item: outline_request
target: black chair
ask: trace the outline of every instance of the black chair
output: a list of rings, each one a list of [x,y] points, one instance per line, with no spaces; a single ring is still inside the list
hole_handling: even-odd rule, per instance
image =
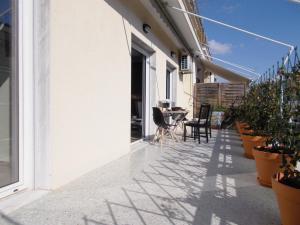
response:
[[[172,127],[174,127],[174,125],[167,124],[165,121],[165,119],[162,112],[161,111],[158,107],[153,107],[153,120],[156,125],[157,125],[157,129],[154,137],[153,142],[157,139],[159,138],[162,141],[164,134],[169,134],[172,138],[176,140]]]
[[[205,134],[206,135],[201,137],[206,137],[207,144],[208,142],[208,133],[209,125],[210,107],[212,107],[208,104],[202,104],[200,108],[199,115],[197,120],[192,120],[185,123],[184,124],[184,132],[183,137],[184,135],[184,141],[186,141],[187,133],[186,127],[191,127],[191,134],[193,134],[189,137],[193,137],[195,140],[198,136],[198,140],[200,144],[200,138],[201,134]],[[205,133],[201,132],[201,128],[203,128],[205,129]]]
[[[211,130],[212,130],[211,126],[211,122],[213,110],[214,107],[212,106],[211,105],[210,110],[208,122],[209,131],[210,139],[212,137],[212,133]]]
[[[183,129],[184,122],[189,121],[186,118],[186,117],[188,113],[189,112],[185,112],[185,113],[176,114],[176,113],[172,115],[172,120],[176,123],[174,124],[175,126],[174,133],[178,127],[181,127],[182,131]]]

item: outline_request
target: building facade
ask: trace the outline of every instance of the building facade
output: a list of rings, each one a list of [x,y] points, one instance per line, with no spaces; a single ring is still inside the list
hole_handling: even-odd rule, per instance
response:
[[[194,1],[176,0],[163,1],[159,0],[93,0],[89,1],[73,0],[29,0],[25,2],[16,0],[3,0],[0,4],[0,108],[0,137],[1,141],[0,146],[0,198],[24,190],[55,189],[92,170],[102,166],[130,152],[131,148],[142,140],[152,137],[156,129],[152,117],[152,107],[157,106],[162,101],[167,101],[174,105],[188,109],[192,117],[193,103],[193,84],[197,81],[204,80],[204,72],[197,57],[203,53],[201,42],[207,42],[201,22],[185,14],[174,11],[168,6],[174,6],[188,11],[196,10]],[[187,67],[182,66],[183,57],[186,61]]]

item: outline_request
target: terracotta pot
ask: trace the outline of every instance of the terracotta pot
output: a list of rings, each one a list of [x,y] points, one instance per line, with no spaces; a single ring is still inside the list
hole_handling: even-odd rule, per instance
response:
[[[262,146],[265,145],[266,139],[265,137],[259,136],[242,135],[241,137],[243,142],[244,151],[244,155],[245,157],[250,159],[254,159],[254,157],[252,151],[253,148],[258,146]]]
[[[246,128],[241,128],[240,131],[242,135],[253,134],[254,132],[254,130],[244,129]]]
[[[280,158],[280,154],[278,153],[273,153],[262,151],[256,150],[255,147],[252,151],[255,159],[257,172],[257,178],[260,184],[264,186],[271,187],[272,187],[272,177],[277,173],[280,166],[281,159]]]
[[[244,129],[250,126],[246,123],[243,123],[236,121],[236,126],[237,130],[241,135],[243,131],[247,131],[248,130]]]
[[[238,121],[235,122],[235,123],[237,131],[239,132],[241,128],[246,126],[245,123],[242,123]]]
[[[283,225],[299,225],[300,223],[299,215],[300,213],[300,189],[297,189],[281,183],[275,178],[273,176],[272,181],[272,188],[276,194],[277,199],[280,211],[281,221]]]
[[[235,121],[235,125],[238,132],[239,134],[240,128],[240,122],[239,121]]]

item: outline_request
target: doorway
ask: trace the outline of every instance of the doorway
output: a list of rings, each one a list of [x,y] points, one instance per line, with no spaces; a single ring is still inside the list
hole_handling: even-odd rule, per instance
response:
[[[145,134],[145,88],[146,66],[146,56],[136,49],[132,48],[131,55],[131,142],[134,142],[144,138]]]

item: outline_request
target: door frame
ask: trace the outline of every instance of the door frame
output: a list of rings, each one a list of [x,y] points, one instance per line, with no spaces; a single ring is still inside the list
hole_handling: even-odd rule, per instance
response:
[[[142,105],[143,111],[143,120],[142,139],[145,139],[145,137],[149,136],[150,124],[150,109],[151,111],[150,104],[150,61],[151,53],[150,53],[145,49],[138,44],[133,41],[132,44],[132,48],[139,52],[145,56],[145,62],[143,66],[143,75],[143,79],[142,83],[143,87],[142,86],[143,92],[142,90],[143,96],[142,95],[143,103],[143,107]]]

